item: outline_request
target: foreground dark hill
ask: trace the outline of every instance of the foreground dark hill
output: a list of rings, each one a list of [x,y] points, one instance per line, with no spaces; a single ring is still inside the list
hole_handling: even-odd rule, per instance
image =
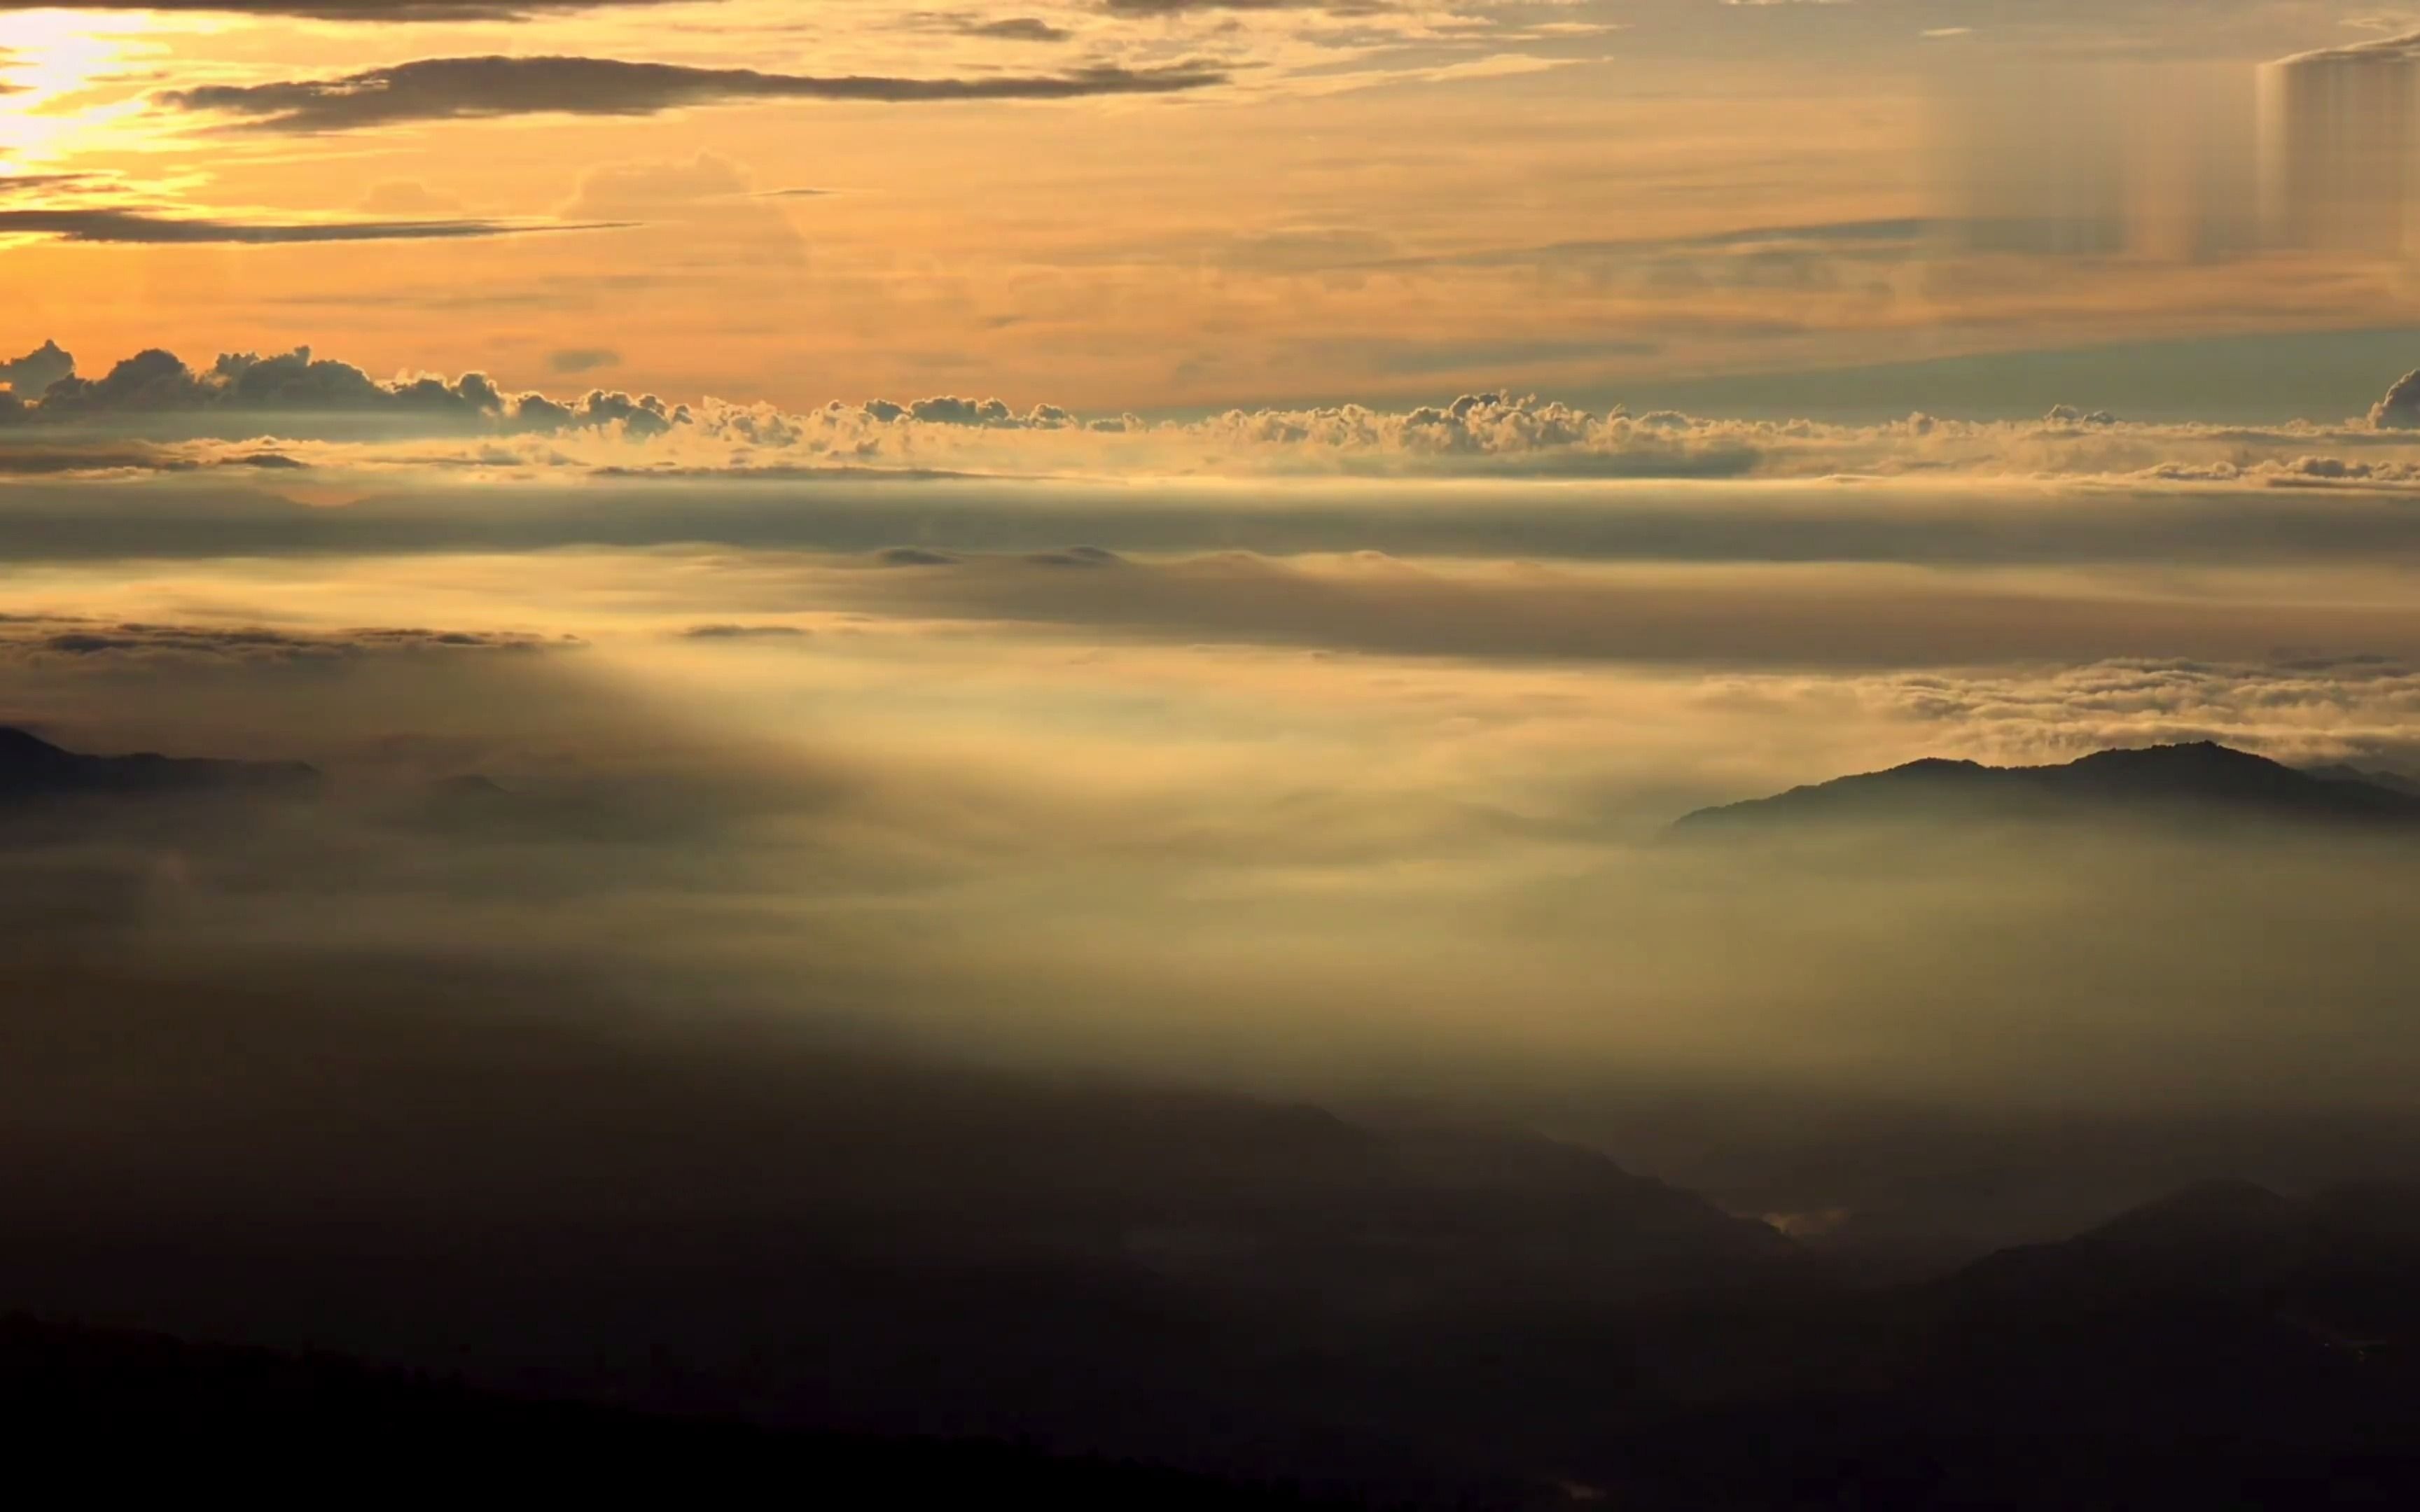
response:
[[[1762,798],[1698,810],[1677,821],[1675,830],[1691,835],[1745,832],[1786,825],[2053,819],[2233,820],[2420,830],[2420,796],[2396,779],[2337,766],[2307,772],[2213,742],[2101,751],[2064,764],[1998,768],[1968,761],[1925,759],[1879,772],[1851,776]]]
[[[1412,1501],[1522,1511],[1579,1502],[1650,1508],[2401,1507],[2420,1495],[2420,1307],[2408,1282],[2420,1269],[2420,1192],[2377,1186],[2290,1198],[2238,1180],[2177,1192],[2063,1242],[2001,1253],[1946,1279],[1870,1293],[1746,1294],[1729,1304],[1637,1304],[1623,1320],[1570,1308],[1571,1330],[1492,1329],[1478,1348],[1446,1352],[1365,1334],[1355,1370],[1311,1353],[1263,1385],[1326,1400],[1336,1418],[1408,1434],[1438,1412],[1437,1430],[1503,1473],[1456,1484],[1420,1478],[1418,1459],[1322,1475],[1335,1495],[1361,1504]],[[194,1470],[387,1463],[406,1473],[545,1472],[574,1484],[637,1475],[699,1488],[769,1473],[806,1494],[933,1505],[1246,1507],[1304,1504],[1284,1494],[1140,1468],[965,1443],[803,1432],[725,1418],[672,1417],[483,1391],[332,1356],[192,1345],[152,1335],[23,1319],[0,1324],[0,1400],[21,1444],[82,1455],[94,1443],[135,1444]],[[1155,1358],[1151,1387],[1233,1418],[1249,1442],[1243,1473],[1261,1483],[1303,1447],[1282,1399],[1224,1401],[1200,1352],[1166,1353],[1165,1319],[1135,1341]],[[1081,1340],[1057,1336],[1021,1367],[990,1356],[1002,1389],[1047,1391],[1099,1362]],[[911,1335],[893,1335],[935,1409],[964,1385],[962,1371]],[[1238,1317],[1254,1352],[1287,1352],[1281,1316]],[[948,1348],[985,1356],[999,1341],[970,1332]],[[759,1348],[801,1343],[768,1319]],[[1410,1336],[1435,1333],[1435,1320],[1405,1320]]]
[[[399,1483],[514,1482],[542,1476],[555,1494],[576,1488],[628,1493],[634,1477],[659,1489],[739,1495],[775,1484],[808,1503],[908,1504],[948,1509],[1016,1505],[1112,1509],[1146,1506],[1194,1512],[1253,1512],[1326,1504],[1287,1492],[1108,1460],[1052,1457],[1001,1443],[854,1437],[768,1428],[726,1419],[675,1417],[480,1391],[454,1381],[387,1368],[339,1355],[289,1353],[23,1317],[0,1318],[0,1402],[18,1471],[69,1467],[92,1490],[120,1481],[178,1480],[185,1494],[239,1482],[254,1493],[360,1486],[369,1473],[386,1495]]]

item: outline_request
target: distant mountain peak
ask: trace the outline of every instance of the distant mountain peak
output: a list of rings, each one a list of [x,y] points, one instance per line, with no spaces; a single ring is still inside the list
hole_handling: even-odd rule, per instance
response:
[[[28,756],[64,756],[70,753],[27,730],[12,726],[0,726],[0,758],[14,760]]]
[[[2306,772],[2212,740],[2106,749],[2058,764],[1998,767],[1962,760],[1929,758],[1684,815],[1675,827],[1693,834],[1787,823],[2052,819],[2079,816],[2176,814],[2188,809],[2200,817],[2233,816],[2276,821],[2420,826],[2420,793],[2396,779],[2339,766]]]

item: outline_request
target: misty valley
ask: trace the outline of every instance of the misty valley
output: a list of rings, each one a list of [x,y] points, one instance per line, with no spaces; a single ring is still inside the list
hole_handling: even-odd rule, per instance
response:
[[[0,1286],[21,1315],[0,1350],[16,1412],[74,1433],[91,1404],[222,1450],[285,1414],[341,1445],[404,1413],[428,1463],[553,1445],[630,1467],[823,1465],[971,1502],[1029,1485],[1080,1505],[1160,1497],[1402,1504],[1885,1505],[2227,1496],[2315,1474],[2383,1505],[2413,1489],[2420,1130],[2391,1041],[2352,1078],[2288,1042],[2210,1046],[2211,1027],[2288,1004],[2302,1025],[2391,1035],[2415,964],[2391,932],[2420,869],[2420,790],[2391,770],[2289,766],[2210,743],[2114,750],[2043,768],[1924,763],[1691,813],[1621,850],[1694,962],[1640,951],[1635,980],[1740,1031],[1767,994],[1822,1005],[1844,1038],[1885,1015],[1931,1014],[1924,1071],[1965,1088],[1929,1102],[1904,1070],[1799,1055],[1705,1066],[1690,1035],[1666,1035],[1657,1072],[1485,1052],[1439,1029],[1432,1058],[1338,1041],[1249,1066],[1165,1023],[1156,1046],[1040,1031],[1021,1044],[969,1028],[974,1003],[868,1017],[863,995],[912,998],[918,964],[825,954],[809,916],[769,954],[756,915],[782,816],[846,827],[830,783],[702,773],[497,779],[442,764],[365,777],[290,760],[84,753],[17,728],[0,733],[8,1204]],[[2136,1096],[2028,1088],[2029,1060],[2100,1036]],[[509,940],[471,927],[467,909],[539,900],[570,925]],[[666,886],[690,899],[675,939],[637,936],[624,910]],[[1887,907],[1953,950],[1846,938],[1847,921]],[[1632,989],[1616,956],[1601,994],[1609,1014]],[[1752,992],[1731,951],[1790,985]]]

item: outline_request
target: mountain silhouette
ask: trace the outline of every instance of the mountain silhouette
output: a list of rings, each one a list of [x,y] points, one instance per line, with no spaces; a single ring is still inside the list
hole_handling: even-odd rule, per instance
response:
[[[1969,761],[1931,759],[1791,790],[1776,795],[1698,810],[1676,821],[1676,830],[1702,833],[1786,824],[1976,819],[2018,820],[2084,817],[2227,817],[2289,823],[2319,823],[2420,829],[2420,794],[2399,779],[2339,765],[2308,772],[2211,741],[2101,751],[2063,764],[1997,768]]]
[[[0,727],[0,804],[19,804],[33,800],[91,796],[147,796],[197,794],[289,795],[312,791],[318,785],[319,774],[306,764],[170,757],[149,752],[108,757],[70,751],[20,728]]]

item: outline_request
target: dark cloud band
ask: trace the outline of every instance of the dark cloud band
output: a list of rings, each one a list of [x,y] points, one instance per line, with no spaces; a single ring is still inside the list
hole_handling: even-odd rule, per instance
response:
[[[687,106],[758,100],[808,100],[892,103],[1063,99],[1176,93],[1222,84],[1226,73],[1194,62],[1140,69],[1103,66],[1052,74],[961,78],[908,78],[871,75],[813,76],[571,56],[428,58],[331,79],[280,81],[250,85],[209,85],[163,93],[157,99],[175,109],[245,116],[247,130],[306,133],[348,131],[407,122],[548,114],[615,116],[646,115]]]
[[[245,222],[216,218],[172,217],[128,209],[86,208],[0,209],[0,236],[22,234],[45,235],[64,240],[91,243],[170,245],[230,244],[262,245],[400,240],[460,239],[523,234],[539,230],[597,229],[596,225],[535,224],[476,219],[305,223]]]
[[[60,8],[89,11],[141,11],[276,16],[380,23],[524,20],[547,13],[670,4],[675,0],[68,0],[62,5],[51,0],[0,0],[0,12]]]

